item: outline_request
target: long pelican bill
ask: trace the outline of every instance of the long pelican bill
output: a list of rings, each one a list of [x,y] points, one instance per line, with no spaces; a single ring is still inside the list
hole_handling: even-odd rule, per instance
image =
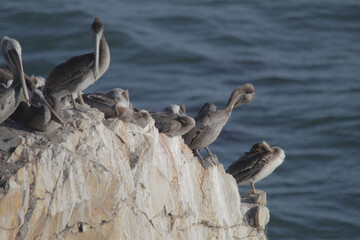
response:
[[[33,90],[35,94],[37,94],[39,96],[39,100],[41,100],[41,102],[47,106],[51,112],[54,121],[62,125],[64,125],[64,121],[59,115],[50,105],[44,97],[41,91],[37,89]]]
[[[8,55],[11,61],[15,68],[17,76],[18,77],[20,78],[20,82],[24,95],[25,98],[28,104],[29,104],[29,96],[25,80],[25,78],[22,61],[21,55],[18,54],[17,51],[13,50],[9,50],[8,53]]]
[[[103,31],[104,30],[102,30],[97,33],[95,33],[93,34],[94,48],[95,46],[94,53],[95,61],[94,76],[95,80],[97,80],[99,65],[99,57],[100,45],[100,41]]]

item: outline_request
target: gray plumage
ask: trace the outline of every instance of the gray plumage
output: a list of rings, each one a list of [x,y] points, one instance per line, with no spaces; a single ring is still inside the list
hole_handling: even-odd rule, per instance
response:
[[[18,41],[17,41],[6,36],[1,40],[1,51],[7,66],[11,69],[12,73],[13,80],[9,87],[7,83],[4,86],[3,81],[0,87],[0,123],[4,122],[16,109],[23,97],[24,97],[27,102],[29,102],[29,96],[27,91],[23,69],[22,60],[21,47]],[[4,79],[4,81],[10,80],[10,76],[9,71],[1,71],[1,79]]]
[[[228,173],[232,175],[236,180],[238,186],[250,184],[253,192],[255,191],[254,183],[258,182],[272,173],[283,161],[285,157],[284,151],[278,147],[271,147],[264,141],[261,143],[257,143],[253,145],[250,151],[245,153],[242,157],[235,162],[232,163],[226,171]]]
[[[131,107],[128,90],[124,90],[120,88],[116,88],[106,93],[98,92],[83,94],[83,99],[85,103],[92,107],[96,108],[104,113],[106,118],[114,118],[116,117],[120,119],[125,122],[129,122],[132,118],[133,110],[129,107]]]
[[[84,102],[90,106],[96,108],[104,113],[106,118],[118,118],[125,122],[130,122],[138,125],[143,128],[147,126],[150,121],[149,113],[140,111],[134,109],[130,102],[130,98],[128,90],[124,90],[120,88],[116,88],[106,93],[99,92],[84,94],[83,95]]]
[[[82,102],[81,92],[100,78],[108,69],[110,62],[110,53],[108,45],[103,34],[104,26],[99,19],[96,17],[91,27],[93,32],[95,51],[91,53],[73,57],[67,61],[59,65],[51,72],[46,81],[44,91],[46,95],[52,95],[57,98],[60,99],[65,96],[71,94],[75,109],[76,107],[75,99],[77,94]]]
[[[186,115],[185,105],[180,106],[175,104],[173,104],[166,108],[165,108],[163,112],[157,112],[159,113],[150,114],[155,121],[155,127],[158,128],[159,132],[164,134],[170,137],[179,136],[183,135],[195,126],[195,120],[191,117]]]
[[[26,105],[22,102],[19,106],[15,113],[11,116],[13,120],[23,122],[27,126],[35,130],[45,132],[53,130],[59,127],[64,124],[64,120],[62,118],[62,113],[61,104],[58,99],[52,96],[49,97],[50,103],[45,99],[41,91],[35,88],[30,93],[31,98],[30,101],[31,106]]]
[[[232,112],[233,108],[237,107],[243,104],[250,103],[254,98],[254,88],[252,84],[245,84],[234,89],[231,95],[225,108],[216,111],[216,107],[211,103],[206,103],[200,110],[196,117],[194,117],[196,123],[195,127],[183,136],[186,144],[193,150],[197,153],[198,150],[206,147],[216,140],[220,133],[223,128],[227,122]]]

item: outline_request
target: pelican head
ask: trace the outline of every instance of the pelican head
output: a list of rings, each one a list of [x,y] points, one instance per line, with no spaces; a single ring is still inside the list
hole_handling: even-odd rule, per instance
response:
[[[263,142],[254,144],[251,149],[250,152],[263,153],[268,152],[272,152],[272,151],[268,143],[264,141]]]
[[[233,108],[235,108],[241,105],[246,104],[252,102],[255,96],[254,87],[253,85],[248,83],[244,85],[236,87],[233,91],[230,97],[227,105],[231,105],[232,102],[233,104]]]
[[[180,106],[176,104],[171,104],[171,105],[165,108],[164,111],[164,112],[173,113],[179,114],[180,108]]]
[[[119,117],[125,114],[130,107],[130,103],[129,94],[128,90],[123,90],[119,88],[118,89],[122,90],[122,92],[118,90],[116,93],[116,96],[117,102],[115,106],[115,109]]]
[[[97,80],[98,71],[99,67],[99,56],[100,40],[104,29],[104,25],[103,24],[98,17],[95,17],[94,21],[91,27],[91,28],[93,32],[93,40],[95,49],[94,50],[95,63],[94,76],[95,80]]]
[[[18,41],[7,36],[4,36],[1,42],[1,49],[4,59],[6,63],[12,70],[14,78],[14,81],[20,81],[21,86],[26,100],[29,104],[29,95],[27,90],[23,68],[22,59],[22,52],[20,43]]]

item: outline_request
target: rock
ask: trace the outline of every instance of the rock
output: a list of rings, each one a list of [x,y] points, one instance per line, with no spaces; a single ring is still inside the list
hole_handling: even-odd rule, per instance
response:
[[[251,192],[241,193],[241,200],[242,204],[241,207],[242,211],[246,217],[247,221],[249,225],[256,228],[261,231],[265,229],[266,226],[270,219],[270,216],[268,208],[266,206],[266,192],[265,192],[261,190],[256,190],[256,193]]]
[[[264,206],[261,205],[257,207],[257,210],[255,216],[255,226],[263,230],[264,230],[266,225],[269,221],[270,220],[270,216],[268,208]]]
[[[48,133],[35,132],[7,121],[0,126],[0,157],[0,239],[163,239],[266,239],[263,229],[266,219],[266,210],[261,209],[254,214],[254,226],[250,226],[244,216],[253,206],[247,203],[241,203],[237,185],[233,177],[225,172],[221,163],[217,166],[204,170],[180,137],[169,138],[157,132],[152,119],[145,129],[131,123],[125,123],[117,119],[104,119],[104,115],[95,109],[91,109],[88,113],[70,110],[65,111],[67,122],[65,126]],[[17,136],[23,140],[4,146],[5,142]]]
[[[256,193],[250,192],[252,191],[246,192],[241,194],[241,201],[245,203],[262,205],[266,205],[267,201],[266,200],[266,192],[265,192],[261,190],[256,190]]]

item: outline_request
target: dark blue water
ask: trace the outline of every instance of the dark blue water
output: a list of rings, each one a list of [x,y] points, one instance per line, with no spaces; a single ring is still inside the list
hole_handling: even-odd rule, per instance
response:
[[[111,49],[111,65],[106,74],[86,91],[107,91],[117,86],[129,90],[133,106],[154,111],[160,110],[171,103],[186,104],[189,114],[194,115],[204,103],[210,101],[220,107],[224,106],[231,92],[236,86],[249,82],[255,85],[256,97],[252,103],[236,109],[221,135],[210,147],[226,168],[233,161],[237,159],[255,143],[266,139],[270,145],[282,146],[287,156],[285,162],[269,177],[255,186],[267,192],[271,218],[268,228],[269,239],[360,239],[360,38],[360,2],[355,0],[299,1],[135,1],[123,2],[106,0],[98,1],[87,1],[83,0],[54,2],[39,1],[3,1],[0,5],[0,34],[10,36],[19,40],[22,46],[25,71],[29,74],[47,76],[55,66],[73,56],[93,51],[90,26],[95,16],[99,16],[105,25],[104,33]],[[240,191],[246,191],[250,187],[242,187]]]

